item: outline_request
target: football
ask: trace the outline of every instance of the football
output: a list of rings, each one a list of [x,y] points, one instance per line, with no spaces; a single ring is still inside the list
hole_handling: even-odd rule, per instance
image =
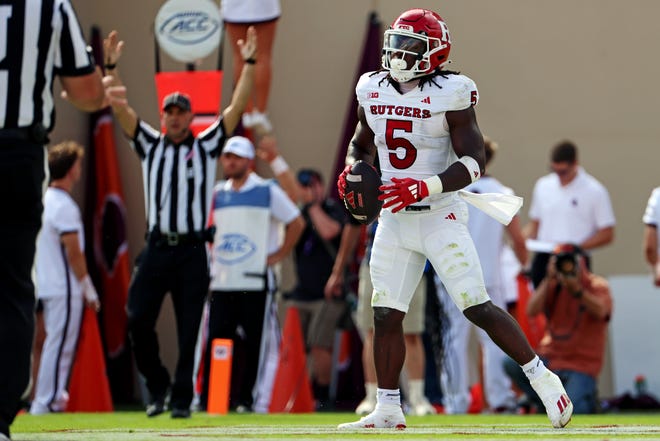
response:
[[[379,188],[382,184],[378,171],[371,165],[363,161],[357,161],[351,168],[351,172],[346,175],[346,190],[344,198],[344,204],[351,215],[362,224],[369,224],[378,217],[383,204],[378,198],[381,193]]]

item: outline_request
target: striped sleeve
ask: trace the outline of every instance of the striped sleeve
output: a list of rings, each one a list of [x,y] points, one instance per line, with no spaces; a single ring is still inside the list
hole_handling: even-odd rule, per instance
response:
[[[91,51],[85,40],[74,10],[69,0],[60,0],[56,2],[56,27],[59,31],[59,43],[56,47],[58,52],[56,53],[54,66],[56,74],[63,76],[78,76],[88,74],[94,71],[95,65]]]
[[[160,141],[161,134],[147,123],[142,120],[139,120],[137,125],[136,132],[130,142],[131,145],[141,159],[145,159],[148,156],[152,149],[156,147]]]
[[[200,145],[207,155],[214,158],[219,156],[226,139],[224,124],[222,118],[218,118],[215,122],[208,127],[197,136]]]

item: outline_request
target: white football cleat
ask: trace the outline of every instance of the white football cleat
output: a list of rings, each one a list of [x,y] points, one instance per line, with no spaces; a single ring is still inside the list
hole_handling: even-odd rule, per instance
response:
[[[389,428],[401,430],[406,428],[406,421],[402,410],[400,406],[377,406],[375,410],[368,415],[363,417],[358,421],[349,423],[345,423],[338,425],[338,429],[372,429]]]
[[[548,416],[554,428],[561,428],[565,426],[570,422],[573,411],[573,405],[568,396],[558,376],[546,368],[546,372],[536,379],[529,382],[541,399],[545,407]]]
[[[376,401],[365,397],[359,404],[355,409],[355,413],[359,415],[366,415],[374,411],[374,410],[376,406]]]

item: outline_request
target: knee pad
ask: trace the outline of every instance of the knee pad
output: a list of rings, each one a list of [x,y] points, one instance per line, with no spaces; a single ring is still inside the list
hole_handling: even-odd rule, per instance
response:
[[[471,260],[468,253],[456,242],[450,242],[440,249],[437,260],[439,264],[438,270],[442,275],[444,279],[456,279],[470,271],[474,264]]]

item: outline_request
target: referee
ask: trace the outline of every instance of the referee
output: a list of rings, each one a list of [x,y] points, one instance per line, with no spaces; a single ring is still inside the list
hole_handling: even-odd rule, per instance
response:
[[[246,41],[238,41],[245,62],[230,104],[212,125],[194,138],[189,128],[192,119],[191,102],[187,95],[176,92],[164,97],[161,110],[166,133],[163,134],[138,118],[125,99],[125,91],[117,72],[117,64],[123,45],[114,30],[104,42],[106,72],[114,78],[108,89],[109,98],[117,119],[142,163],[148,229],[146,246],[139,257],[127,299],[128,329],[138,370],[145,379],[150,396],[146,412],[149,418],[163,413],[170,391],[171,417],[188,419],[193,395],[193,376],[194,352],[204,302],[208,292],[209,274],[205,241],[212,239],[212,233],[205,229],[210,207],[217,160],[226,139],[236,128],[253,88],[257,37],[254,28],[249,29]],[[161,361],[155,327],[164,297],[170,291],[176,317],[179,356],[173,382]]]
[[[0,219],[0,352],[0,440],[9,439],[9,428],[19,410],[22,397],[27,391],[31,370],[30,365],[34,326],[35,295],[31,275],[35,254],[36,238],[41,225],[42,197],[46,182],[45,145],[54,122],[54,98],[52,92],[54,77],[58,76],[69,102],[84,111],[99,110],[103,104],[104,92],[100,73],[96,70],[79,25],[77,18],[69,0],[0,0],[0,198],[5,208]]]

